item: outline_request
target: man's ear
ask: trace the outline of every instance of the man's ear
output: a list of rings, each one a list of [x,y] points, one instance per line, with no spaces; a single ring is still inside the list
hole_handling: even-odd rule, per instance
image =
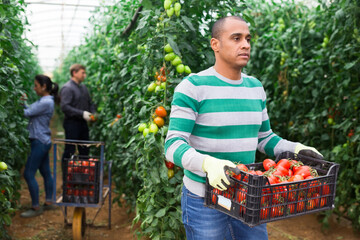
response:
[[[219,40],[215,38],[211,38],[210,42],[211,48],[212,48],[214,52],[218,52],[219,50],[219,44],[220,44]]]

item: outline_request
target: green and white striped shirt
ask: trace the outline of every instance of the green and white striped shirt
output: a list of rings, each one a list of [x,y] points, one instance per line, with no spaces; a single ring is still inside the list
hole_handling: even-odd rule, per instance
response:
[[[229,160],[236,163],[250,164],[255,161],[256,149],[273,157],[284,151],[294,151],[296,143],[283,139],[272,132],[266,106],[266,94],[260,81],[253,77],[241,74],[241,80],[230,80],[217,73],[213,67],[199,73],[188,76],[176,87],[171,108],[170,123],[165,145],[166,159],[185,169],[184,184],[191,192],[203,197],[205,193],[205,174],[202,169],[203,159],[208,155],[216,158]]]

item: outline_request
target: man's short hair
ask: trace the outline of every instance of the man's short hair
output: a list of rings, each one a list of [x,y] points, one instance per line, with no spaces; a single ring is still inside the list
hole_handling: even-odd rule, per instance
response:
[[[211,37],[216,39],[220,39],[220,37],[222,33],[224,24],[227,19],[235,19],[240,21],[247,22],[244,19],[239,16],[227,16],[222,18],[221,18],[216,21],[213,26],[211,32]]]
[[[73,72],[77,72],[81,69],[86,70],[85,66],[84,66],[80,64],[73,64],[70,68],[70,75],[73,76]]]

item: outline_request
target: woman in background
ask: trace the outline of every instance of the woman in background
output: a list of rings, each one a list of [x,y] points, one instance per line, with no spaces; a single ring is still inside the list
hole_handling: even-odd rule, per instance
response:
[[[40,99],[29,106],[25,106],[24,113],[25,117],[29,118],[28,128],[29,132],[29,137],[31,145],[31,151],[26,163],[24,173],[24,177],[27,182],[32,201],[32,207],[19,215],[22,217],[34,217],[42,214],[44,210],[54,209],[56,207],[52,205],[53,185],[53,179],[51,173],[49,162],[49,151],[51,147],[51,132],[49,126],[54,110],[54,102],[59,103],[58,90],[58,85],[52,82],[50,78],[44,75],[36,75],[34,82],[34,89],[37,95],[41,97]],[[45,193],[45,202],[43,206],[39,206],[39,189],[38,184],[35,178],[35,175],[38,169],[44,179]]]

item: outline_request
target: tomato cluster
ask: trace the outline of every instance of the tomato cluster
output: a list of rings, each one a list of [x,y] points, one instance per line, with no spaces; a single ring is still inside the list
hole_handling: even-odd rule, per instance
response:
[[[67,164],[66,172],[64,174],[63,198],[64,202],[87,203],[95,203],[97,198],[95,198],[98,194],[98,189],[95,187],[98,186],[98,177],[97,170],[99,166],[99,162],[97,158],[90,158],[87,160],[70,160],[66,162]]]
[[[93,158],[89,158],[89,160],[84,160],[74,161],[72,160],[68,161],[67,167],[66,178],[67,181],[73,181],[90,182],[94,182],[95,180],[95,173],[98,160],[99,159]]]
[[[229,199],[238,206],[238,213],[240,217],[245,215],[248,208],[254,208],[256,202],[260,200],[260,207],[259,212],[261,220],[271,219],[276,217],[285,216],[315,209],[320,209],[328,205],[330,199],[327,197],[331,196],[330,184],[318,176],[317,170],[301,162],[291,159],[280,159],[277,163],[270,159],[265,159],[262,163],[262,168],[257,170],[249,170],[247,166],[243,164],[237,164],[237,168],[241,170],[241,174],[230,173],[235,183],[224,192],[214,188],[211,193],[211,202],[216,205],[220,195]],[[254,178],[260,179],[253,176],[262,176],[268,178],[264,185],[256,186],[252,185]],[[248,192],[249,188],[260,189],[261,194],[257,195],[252,194],[248,198]],[[250,200],[250,204],[246,203]]]
[[[118,122],[121,117],[122,119],[122,115],[121,114],[117,114],[113,121],[107,125],[109,126],[107,127],[112,127],[114,124]]]

